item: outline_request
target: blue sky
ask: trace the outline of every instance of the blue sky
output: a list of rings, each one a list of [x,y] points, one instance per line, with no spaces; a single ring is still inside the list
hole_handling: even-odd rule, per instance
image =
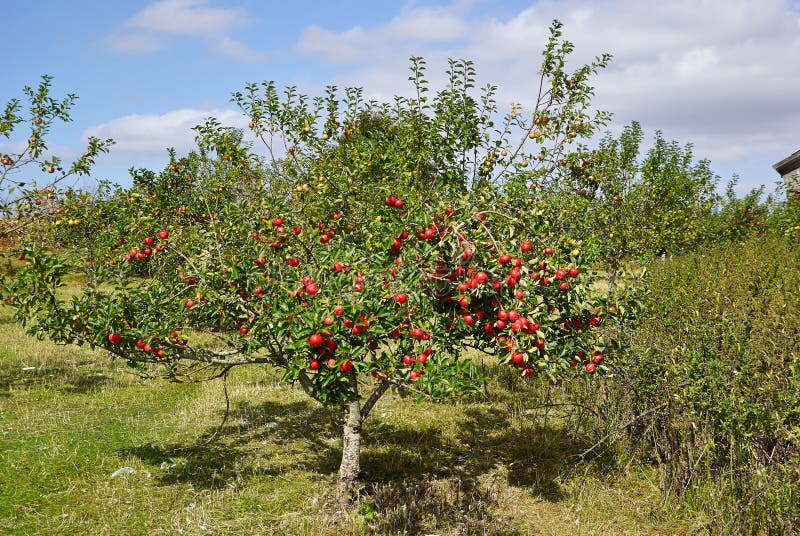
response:
[[[430,79],[435,88],[448,57],[474,59],[481,80],[500,86],[499,103],[530,102],[539,54],[552,18],[565,22],[565,35],[576,44],[576,58],[584,62],[605,51],[615,55],[612,65],[597,80],[596,106],[615,113],[610,129],[616,133],[632,119],[641,121],[650,139],[655,128],[681,143],[693,143],[697,157],[707,157],[725,181],[734,173],[741,175],[740,192],[763,183],[771,188],[778,177],[770,166],[800,148],[800,5],[794,0],[706,0],[655,2],[647,0],[417,1],[262,2],[254,0],[169,0],[116,2],[47,0],[36,2],[3,2],[4,25],[0,38],[3,75],[0,79],[0,104],[20,94],[23,86],[36,84],[41,74],[54,75],[54,95],[78,94],[73,123],[54,131],[50,148],[66,159],[80,153],[87,134],[116,138],[118,145],[96,165],[96,175],[125,183],[127,168],[163,166],[167,145],[184,152],[192,148],[192,126],[211,114],[232,125],[243,126],[248,122],[229,103],[230,94],[251,81],[274,80],[280,85],[291,84],[315,95],[327,84],[363,86],[368,96],[383,98],[407,91],[407,59],[413,54],[427,57]]]

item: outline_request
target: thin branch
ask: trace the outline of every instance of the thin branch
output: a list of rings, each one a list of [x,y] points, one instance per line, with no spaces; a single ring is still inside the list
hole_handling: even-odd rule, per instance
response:
[[[388,377],[383,380],[402,389],[410,391],[432,400],[435,398],[432,395],[404,382]]]
[[[180,452],[196,448],[208,446],[214,441],[215,441],[218,435],[222,430],[228,419],[230,412],[230,400],[227,385],[227,375],[230,369],[231,368],[226,368],[224,372],[221,375],[223,382],[223,390],[226,406],[222,421],[211,435],[202,442],[189,447],[181,447],[170,450],[169,452],[172,453]]]
[[[573,456],[583,459],[589,454],[611,437],[624,430],[643,418],[666,407],[669,404],[665,402],[646,411],[638,415],[626,423],[608,433],[588,449],[581,453]]]

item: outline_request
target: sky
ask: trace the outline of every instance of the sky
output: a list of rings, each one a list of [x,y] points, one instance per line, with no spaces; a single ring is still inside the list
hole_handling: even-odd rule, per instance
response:
[[[633,120],[641,122],[649,141],[659,129],[666,139],[693,145],[695,157],[708,159],[724,185],[735,173],[740,177],[736,192],[743,193],[764,183],[769,192],[780,178],[771,166],[800,148],[800,0],[576,0],[332,1],[281,2],[250,0],[60,1],[23,2],[0,0],[4,31],[0,32],[0,105],[22,95],[23,86],[35,86],[43,74],[52,75],[54,96],[78,95],[72,123],[54,128],[49,147],[66,161],[81,155],[88,135],[117,140],[110,154],[99,157],[93,176],[127,184],[129,167],[159,168],[167,162],[167,146],[183,154],[193,149],[193,127],[212,115],[227,125],[245,127],[248,121],[230,101],[231,93],[244,89],[246,83],[274,80],[278,86],[293,85],[309,95],[320,95],[327,84],[363,87],[366,97],[386,100],[397,94],[409,94],[408,57],[424,56],[432,89],[441,86],[448,57],[473,60],[481,83],[498,85],[498,103],[504,110],[513,102],[532,103],[537,87],[537,72],[550,21],[557,18],[564,23],[564,36],[575,44],[574,60],[586,63],[603,52],[615,58],[595,79],[594,107],[614,114],[608,129],[614,135]],[[20,145],[29,134],[22,132],[10,140],[0,139],[0,152]]]

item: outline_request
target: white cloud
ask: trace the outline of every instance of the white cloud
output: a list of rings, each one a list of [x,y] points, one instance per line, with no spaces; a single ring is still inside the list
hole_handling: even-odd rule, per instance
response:
[[[349,64],[363,62],[371,63],[401,54],[405,54],[404,59],[421,47],[446,43],[467,38],[471,23],[464,17],[469,13],[468,4],[458,2],[447,6],[407,7],[397,16],[387,23],[370,28],[365,28],[357,26],[340,33],[335,32],[316,26],[311,26],[305,29],[299,38],[296,49],[301,53],[314,56],[327,63],[334,64]]]
[[[243,9],[225,9],[206,7],[206,0],[161,0],[147,6],[128,21],[128,26],[154,32],[202,37],[213,35],[224,35],[235,27],[245,24],[247,19]]]
[[[238,61],[247,62],[256,62],[263,61],[267,56],[265,53],[252,50],[246,45],[225,35],[220,41],[216,43],[216,49],[221,55]]]
[[[122,53],[134,53],[132,54],[157,52],[166,48],[166,44],[163,40],[156,36],[151,34],[141,34],[124,33],[111,35],[106,38],[106,42],[113,52]]]
[[[710,47],[690,50],[682,55],[676,64],[675,69],[680,78],[689,79],[700,76],[704,73],[709,72],[718,66],[719,62],[719,56],[716,50]]]
[[[127,20],[125,26],[131,29],[113,33],[105,39],[113,52],[144,53],[158,51],[167,48],[166,38],[178,36],[202,39],[210,48],[223,56],[239,61],[255,62],[264,60],[265,55],[250,48],[245,44],[231,38],[230,34],[234,29],[249,24],[249,18],[242,8],[216,8],[207,6],[207,0],[161,0],[150,4]]]
[[[208,117],[215,117],[222,125],[244,128],[248,121],[240,112],[229,109],[210,109],[204,110],[187,108],[172,111],[162,114],[130,115],[111,120],[87,129],[83,134],[84,139],[93,136],[100,138],[112,138],[116,142],[111,153],[112,157],[130,161],[132,157],[147,158],[164,155],[167,148],[172,147],[180,154],[184,154],[195,147],[193,126],[204,123]]]
[[[697,155],[728,166],[756,157],[763,159],[764,171],[759,181],[773,181],[770,165],[798,149],[800,77],[800,6],[788,0],[676,0],[671,2],[632,0],[541,0],[507,18],[478,15],[468,4],[407,8],[389,22],[371,27],[354,27],[340,32],[309,26],[297,40],[296,51],[344,68],[335,84],[363,86],[370,96],[387,97],[396,93],[408,94],[407,57],[420,54],[428,60],[431,85],[440,84],[447,56],[474,60],[482,83],[491,82],[500,86],[499,103],[531,103],[536,94],[536,74],[551,19],[563,20],[565,37],[575,43],[575,61],[586,62],[605,51],[615,55],[610,67],[596,78],[596,106],[614,113],[616,128],[637,119],[649,130],[661,129],[666,137],[683,143],[694,142]]]

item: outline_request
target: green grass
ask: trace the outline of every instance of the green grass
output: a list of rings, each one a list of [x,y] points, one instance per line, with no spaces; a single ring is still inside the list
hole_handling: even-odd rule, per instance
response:
[[[221,382],[184,385],[141,379],[123,364],[98,351],[61,347],[27,338],[4,307],[0,312],[0,534],[223,534],[227,535],[486,534],[702,534],[703,516],[676,507],[659,491],[657,470],[641,465],[619,466],[626,457],[608,453],[583,463],[576,458],[600,433],[588,412],[566,411],[566,407],[535,408],[547,399],[544,386],[525,383],[505,372],[477,398],[438,405],[390,395],[381,400],[364,426],[363,469],[365,473],[361,498],[351,513],[342,512],[336,504],[333,485],[340,454],[340,416],[335,412],[321,407],[265,369],[235,370],[228,382],[232,411],[215,441],[207,445],[200,444],[217,429],[225,410]],[[112,472],[128,466],[136,472],[111,479]],[[585,390],[587,399],[593,395],[588,386],[572,387]]]

